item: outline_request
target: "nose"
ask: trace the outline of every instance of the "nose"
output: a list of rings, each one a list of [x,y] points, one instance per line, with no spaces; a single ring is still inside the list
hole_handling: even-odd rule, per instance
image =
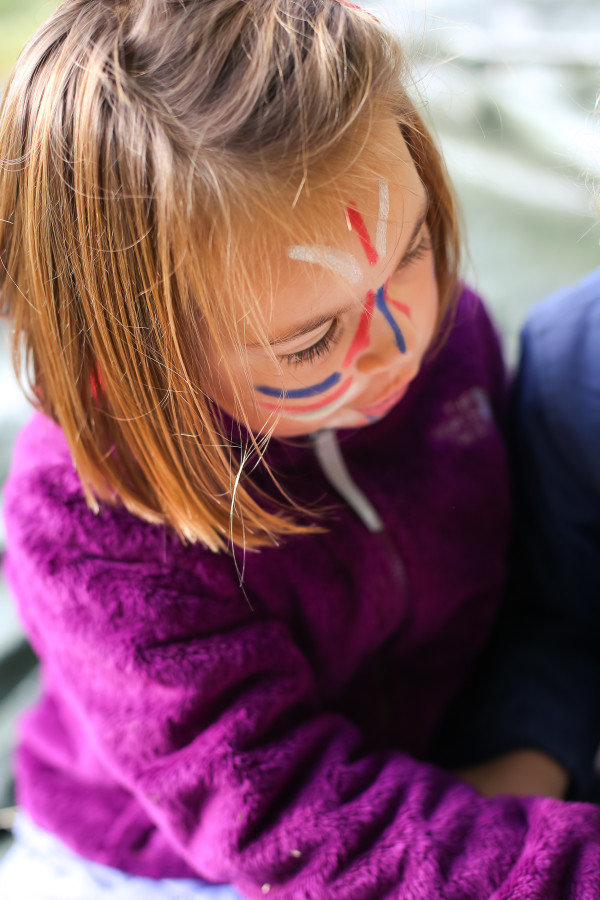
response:
[[[391,362],[387,354],[374,353],[370,350],[360,356],[356,364],[356,370],[362,374],[367,375],[379,370],[388,368]]]
[[[388,305],[385,288],[381,288],[374,299],[374,308],[370,324],[369,339],[363,353],[359,357],[356,362],[357,370],[363,374],[369,374],[380,369],[386,369],[398,363],[398,355],[403,356],[407,350],[404,334]]]
[[[405,345],[403,352],[399,349],[398,343],[393,333],[386,323],[380,320],[377,327],[372,323],[369,346],[360,355],[356,361],[356,369],[360,374],[369,375],[379,370],[386,370],[397,367],[406,351]]]

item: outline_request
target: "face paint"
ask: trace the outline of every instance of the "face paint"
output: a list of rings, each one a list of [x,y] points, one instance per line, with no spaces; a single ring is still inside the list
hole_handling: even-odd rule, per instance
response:
[[[392,305],[404,314],[407,318],[411,319],[411,312],[410,307],[406,304],[400,301],[393,299],[389,294],[389,278],[385,285],[385,298],[387,303]]]
[[[350,227],[357,233],[370,266],[376,265],[378,261],[387,255],[387,235],[390,207],[390,199],[389,184],[386,180],[382,180],[379,185],[379,207],[375,247],[373,244],[363,218],[354,204],[346,208],[346,215]]]
[[[311,404],[307,404],[297,408],[291,407],[286,404],[282,405],[278,405],[261,402],[259,404],[261,407],[272,411],[282,411],[287,416],[306,421],[322,417],[324,412],[331,413],[346,402],[346,394],[352,383],[352,378],[350,377],[328,398]],[[337,402],[341,399],[341,403]]]
[[[377,226],[376,247],[377,252],[380,258],[385,258],[387,251],[387,235],[390,207],[390,198],[389,183],[386,181],[380,181],[379,190],[379,213]]]
[[[317,264],[332,270],[341,276],[351,284],[358,284],[362,278],[362,273],[359,263],[352,254],[327,247],[314,247],[294,246],[289,249],[288,256],[293,260]]]
[[[345,368],[351,365],[355,359],[363,350],[367,349],[370,343],[370,324],[374,310],[375,296],[373,292],[369,292],[367,300],[363,308],[358,328],[354,339],[343,362],[343,367]]]
[[[356,208],[353,206],[346,209],[347,216],[353,230],[357,233],[368,261],[371,266],[376,265],[379,259],[379,255],[376,248],[373,244],[363,218]]]
[[[254,389],[265,395],[282,399],[297,399],[314,396],[324,393],[337,384],[338,384],[342,377],[338,371],[320,383],[303,389],[284,390],[267,386],[258,386]]]
[[[257,392],[284,401],[283,404],[258,403],[263,408],[284,413],[288,417],[303,421],[317,419],[336,410],[347,401],[346,395],[353,382],[352,375],[329,397],[318,402],[294,408],[288,405],[287,400],[310,398],[326,392],[337,386],[342,378],[342,372],[336,372],[324,381],[306,388],[288,390],[263,386],[254,387]],[[396,345],[400,353],[406,354],[406,343],[402,332],[390,311],[389,303],[409,317],[411,312],[406,305],[389,297],[387,281],[377,292],[370,291],[364,304],[357,330],[342,365],[343,369],[350,367],[361,353],[369,347],[371,323],[375,307],[381,312],[394,334]],[[354,230],[359,238],[368,262],[372,266],[387,255],[387,236],[390,208],[389,184],[386,180],[379,183],[379,207],[375,246],[373,243],[363,217],[354,204],[344,209],[349,229]],[[322,246],[311,247],[293,246],[288,251],[289,259],[329,267],[352,284],[360,283],[363,273],[360,264],[353,254]]]
[[[406,354],[406,344],[403,333],[389,310],[388,302],[410,317],[410,310],[406,305],[389,297],[389,281],[377,291],[376,299],[374,293],[370,292],[354,341],[344,362],[344,366],[351,364],[359,353],[370,345],[369,324],[372,316],[373,304],[381,312],[393,331],[397,347],[402,354]],[[379,211],[376,246],[374,247],[362,216],[355,207],[347,207],[346,213],[352,228],[356,231],[363,246],[368,262],[372,265],[376,264],[380,257],[386,256],[387,238],[387,229],[389,217],[389,185],[387,181],[380,182]],[[371,316],[365,320],[365,311],[369,305],[371,309]]]
[[[402,331],[396,322],[387,305],[385,294],[385,287],[381,287],[377,292],[376,305],[381,312],[393,331],[398,349],[402,354],[406,354],[406,343]]]
[[[288,209],[292,240],[274,225],[266,260],[254,260],[248,269],[249,297],[236,297],[235,341],[232,322],[218,340],[207,342],[207,393],[213,402],[233,419],[240,419],[256,435],[268,433],[277,438],[306,436],[321,428],[354,429],[382,419],[401,396],[389,392],[409,385],[417,375],[438,326],[439,294],[434,272],[432,242],[426,226],[427,190],[395,118],[374,122],[366,158],[376,166],[377,175],[362,179],[332,171],[332,180],[317,197],[304,196],[298,212]],[[360,213],[379,261],[372,268],[345,208],[352,206]],[[384,295],[386,310],[395,317],[405,339],[406,353],[401,355],[397,336],[376,301],[378,292],[390,276],[389,289]],[[304,389],[300,397],[288,397],[286,390]],[[335,383],[323,383],[332,373],[342,377]],[[337,204],[325,201],[339,190]],[[258,388],[271,387],[269,394],[261,393]]]
[[[390,194],[388,180],[382,180],[379,185],[379,207],[375,247],[373,245],[363,218],[355,206],[347,207],[345,213],[349,229],[356,231],[371,265],[375,265],[380,258],[384,258],[387,252],[387,234],[390,206]],[[291,247],[288,251],[289,258],[296,261],[306,262],[331,269],[353,285],[361,281],[363,274],[359,263],[353,254],[324,246],[309,247],[299,245]]]

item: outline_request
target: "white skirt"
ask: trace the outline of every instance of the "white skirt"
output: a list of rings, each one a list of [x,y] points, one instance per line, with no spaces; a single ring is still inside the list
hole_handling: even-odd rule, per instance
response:
[[[70,850],[55,837],[39,827],[24,813],[19,813],[14,827],[15,843],[0,862],[0,900],[99,900],[110,896],[114,900],[243,900],[242,896],[231,886],[214,886],[200,880],[182,879],[166,879],[156,880],[129,875],[111,867],[89,861]]]

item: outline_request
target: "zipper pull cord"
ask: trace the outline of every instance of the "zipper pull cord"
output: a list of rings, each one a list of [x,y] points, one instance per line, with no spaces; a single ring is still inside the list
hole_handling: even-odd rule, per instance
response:
[[[311,437],[316,455],[323,472],[330,483],[366,526],[368,530],[375,533],[384,531],[384,525],[377,511],[366,496],[354,482],[348,470],[338,443],[336,432],[332,429],[323,429],[314,433]]]

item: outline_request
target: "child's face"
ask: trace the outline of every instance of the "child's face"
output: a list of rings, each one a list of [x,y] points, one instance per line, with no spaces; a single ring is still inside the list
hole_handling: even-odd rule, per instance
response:
[[[340,212],[339,237],[334,247],[298,246],[288,247],[275,297],[264,302],[271,352],[248,338],[245,362],[233,348],[227,357],[252,431],[266,431],[276,420],[275,436],[305,435],[322,428],[350,428],[364,426],[385,416],[402,398],[417,373],[434,334],[438,309],[438,293],[430,237],[425,220],[428,197],[398,127],[393,125],[398,154],[389,168],[389,178],[374,185],[370,196]],[[214,400],[227,412],[234,415],[233,393],[215,359],[220,378],[211,391]]]

